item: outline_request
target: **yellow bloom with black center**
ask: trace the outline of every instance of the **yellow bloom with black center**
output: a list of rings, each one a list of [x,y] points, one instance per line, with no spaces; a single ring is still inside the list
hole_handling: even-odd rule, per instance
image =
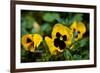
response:
[[[38,34],[27,34],[23,36],[22,37],[22,45],[24,46],[25,50],[32,52],[36,51],[35,50],[40,44],[42,40],[42,37]]]
[[[67,47],[65,46],[69,46],[71,43],[72,35],[72,31],[67,27],[61,24],[55,24],[52,31],[51,36],[51,38],[47,36],[46,35],[45,40],[48,46],[49,50],[52,55],[55,55],[60,52],[64,52],[62,51]]]
[[[73,36],[75,40],[76,41],[82,38],[83,34],[86,32],[86,28],[84,23],[80,22],[78,22],[74,21],[72,25],[70,27],[73,32]]]

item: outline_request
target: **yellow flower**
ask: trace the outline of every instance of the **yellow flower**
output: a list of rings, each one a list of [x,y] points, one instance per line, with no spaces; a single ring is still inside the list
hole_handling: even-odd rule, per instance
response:
[[[61,24],[55,24],[53,28],[53,30],[51,34],[51,38],[47,36],[46,35],[45,40],[48,46],[49,50],[52,55],[55,55],[60,52],[64,52],[62,51],[67,47],[65,46],[69,46],[71,43],[72,35],[72,31],[67,27]]]
[[[73,36],[75,40],[76,41],[81,38],[82,38],[83,34],[86,32],[86,28],[84,23],[80,22],[78,22],[74,21],[70,28],[72,29],[74,35]]]
[[[27,34],[23,36],[22,37],[22,45],[24,46],[25,50],[32,52],[36,51],[35,50],[40,44],[42,40],[42,37],[38,34]]]

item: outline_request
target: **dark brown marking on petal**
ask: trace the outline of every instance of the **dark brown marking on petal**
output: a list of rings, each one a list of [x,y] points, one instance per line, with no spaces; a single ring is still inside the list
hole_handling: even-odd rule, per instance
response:
[[[33,41],[29,38],[27,38],[26,42],[29,43]]]
[[[61,34],[59,32],[56,33],[56,37],[60,38]],[[59,31],[59,30],[58,30]]]
[[[80,31],[76,31],[78,32],[79,35],[80,33]]]
[[[65,42],[64,41],[60,41],[59,47],[61,50],[65,48],[66,46]]]
[[[65,35],[63,36],[62,36],[64,41],[68,40],[67,39],[67,36]]]
[[[56,38],[54,41],[54,46],[57,47],[59,46],[59,38]]]

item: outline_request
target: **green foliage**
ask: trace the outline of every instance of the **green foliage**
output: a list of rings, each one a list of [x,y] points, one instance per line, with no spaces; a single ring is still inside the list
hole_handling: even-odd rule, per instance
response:
[[[30,29],[31,28],[32,28],[34,20],[32,16],[27,16],[29,15],[25,16],[22,20],[22,27]]]
[[[43,36],[46,35],[50,35],[50,32],[52,28],[49,23],[44,23],[43,25],[42,23],[41,30]]]
[[[64,56],[66,60],[71,60],[72,59],[72,55],[70,51],[67,49],[65,49],[64,52]]]
[[[84,15],[82,14],[77,14],[74,16],[74,20],[78,21],[82,21],[83,20],[82,16]]]
[[[88,46],[89,44],[89,38],[84,38],[74,43],[74,47],[72,48],[76,49],[81,48],[85,46]]]
[[[81,55],[73,55],[72,59],[73,57],[73,60],[81,60]]]
[[[85,59],[89,59],[89,38],[84,38],[74,43],[73,47],[71,51],[73,54],[73,59],[80,59],[78,60]]]
[[[44,21],[48,22],[52,22],[58,18],[59,18],[59,14],[55,13],[45,13],[43,17]]]
[[[38,47],[34,53],[33,53],[26,51],[24,47],[22,45],[21,48],[21,62],[38,62],[53,61],[58,61],[73,60],[84,60],[89,59],[89,33],[84,34],[83,38],[77,41],[78,42],[73,42],[72,47],[73,45],[72,49],[69,47],[68,47],[61,53],[56,54],[58,55],[51,55],[47,46],[47,45],[44,40],[45,36],[50,36],[51,38],[52,27],[53,29],[54,24],[59,23],[60,23],[68,27],[70,27],[71,24],[72,26],[73,21],[86,21],[86,23],[87,32],[89,32],[89,23],[88,21],[87,23],[86,18],[85,19],[82,17],[86,16],[86,13],[80,13],[64,12],[59,12],[43,11],[30,11],[22,10],[21,13],[21,36],[22,36],[26,34],[32,34],[36,33],[35,29],[34,29],[33,25],[35,21],[36,22],[39,24],[40,29],[41,30],[37,31],[38,34],[42,35],[43,39],[43,41],[39,47]]]

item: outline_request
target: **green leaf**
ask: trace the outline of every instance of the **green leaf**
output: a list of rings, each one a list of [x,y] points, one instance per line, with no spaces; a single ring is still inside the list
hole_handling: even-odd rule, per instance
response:
[[[51,25],[47,23],[43,23],[45,24],[41,25],[41,30],[43,31],[47,30],[50,26]]]
[[[52,16],[56,19],[60,18],[60,17],[59,13],[52,13]]]
[[[71,16],[70,18],[66,17],[65,22],[66,25],[69,26],[72,24],[73,20],[73,18]]]
[[[67,17],[65,20],[65,25],[69,26],[70,24],[69,23],[70,21]]]
[[[87,50],[83,51],[81,55],[82,55],[82,59],[89,59],[89,52],[90,51]]]
[[[43,61],[49,61],[50,55],[47,53],[43,53],[45,54],[42,54]]]
[[[45,13],[43,17],[44,21],[51,22],[52,22],[58,18],[59,18],[59,14],[55,13]]]
[[[25,28],[21,28],[21,36],[27,34],[28,33]]]
[[[21,23],[22,25],[21,26],[25,28],[28,28],[29,29],[33,27],[33,24],[35,20],[34,19],[32,16],[27,16],[29,15],[22,17],[22,22]]]
[[[66,49],[64,51],[64,56],[66,60],[71,60],[72,56],[70,51]]]
[[[21,57],[26,58],[27,53],[23,47],[21,49]]]
[[[79,41],[80,47],[84,47],[85,45],[89,44],[89,38],[85,38]]]
[[[50,34],[52,28],[49,23],[43,23],[45,24],[41,25],[41,33],[45,35]]]
[[[88,46],[89,44],[89,38],[87,37],[88,38],[83,38],[83,39],[76,41],[78,42],[73,43],[73,49],[71,50],[76,50],[85,46]]]
[[[75,55],[71,58],[74,60],[81,60],[81,55]]]
[[[65,19],[59,18],[55,19],[59,22],[57,23],[66,24],[64,20]]]
[[[84,19],[82,18],[83,14],[77,14],[74,16],[74,20],[77,21],[82,21]]]
[[[34,33],[35,33],[35,29],[33,28],[32,27],[31,34]]]

